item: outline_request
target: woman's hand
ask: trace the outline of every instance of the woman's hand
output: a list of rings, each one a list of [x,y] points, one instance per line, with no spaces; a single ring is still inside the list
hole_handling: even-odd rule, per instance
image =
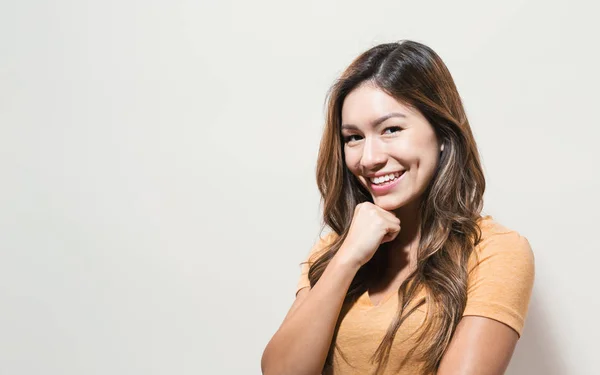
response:
[[[347,236],[343,244],[337,254],[352,262],[354,262],[361,266],[367,263],[373,256],[381,244],[387,242],[394,240],[401,230],[400,221],[394,214],[379,207],[369,202],[364,202],[357,205],[355,208],[351,225]]]

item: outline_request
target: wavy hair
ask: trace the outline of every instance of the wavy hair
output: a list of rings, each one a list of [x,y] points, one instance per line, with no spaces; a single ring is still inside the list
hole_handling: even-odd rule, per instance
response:
[[[328,225],[338,236],[311,266],[308,275],[311,286],[315,285],[347,236],[355,208],[361,202],[373,202],[371,195],[346,166],[341,131],[341,113],[343,102],[349,93],[363,83],[371,83],[400,102],[420,111],[432,126],[438,138],[444,145],[437,168],[419,203],[419,214],[421,239],[418,246],[416,267],[398,289],[399,310],[370,361],[377,363],[377,375],[387,364],[395,334],[406,318],[421,304],[427,302],[429,307],[422,333],[418,336],[417,345],[410,350],[405,361],[417,350],[426,372],[435,372],[460,320],[466,304],[468,272],[467,264],[474,247],[481,241],[481,231],[478,225],[482,210],[485,181],[476,144],[453,78],[442,60],[430,47],[414,41],[404,40],[394,43],[379,44],[359,55],[342,74],[328,91],[325,127],[319,148],[316,176],[323,206],[323,226]],[[332,365],[332,358],[339,325],[350,305],[367,290],[370,282],[378,277],[378,270],[385,266],[384,251],[377,251],[371,260],[358,271],[348,290],[325,364],[324,371]],[[408,311],[408,307],[421,287],[426,290],[426,299]]]

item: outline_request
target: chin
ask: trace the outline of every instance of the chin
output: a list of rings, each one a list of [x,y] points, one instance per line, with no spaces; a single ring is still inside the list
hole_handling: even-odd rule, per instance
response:
[[[397,209],[402,207],[404,204],[404,202],[398,199],[394,199],[393,197],[372,197],[373,199],[374,204],[383,209],[387,211],[393,211]]]

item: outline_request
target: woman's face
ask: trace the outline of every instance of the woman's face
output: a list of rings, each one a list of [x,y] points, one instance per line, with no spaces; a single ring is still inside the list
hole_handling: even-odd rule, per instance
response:
[[[349,169],[367,189],[372,195],[374,204],[388,211],[392,211],[420,198],[430,182],[438,163],[441,148],[432,126],[418,110],[410,108],[371,84],[367,83],[356,88],[345,98],[342,109],[342,134],[344,141],[345,162]],[[372,182],[371,177],[387,175],[377,184]],[[390,180],[390,173],[394,174],[394,180]]]

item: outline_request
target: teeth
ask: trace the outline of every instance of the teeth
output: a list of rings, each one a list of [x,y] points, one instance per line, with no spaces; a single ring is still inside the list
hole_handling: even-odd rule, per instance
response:
[[[397,172],[395,173],[369,179],[375,184],[380,184],[398,178],[401,174],[400,172]]]

